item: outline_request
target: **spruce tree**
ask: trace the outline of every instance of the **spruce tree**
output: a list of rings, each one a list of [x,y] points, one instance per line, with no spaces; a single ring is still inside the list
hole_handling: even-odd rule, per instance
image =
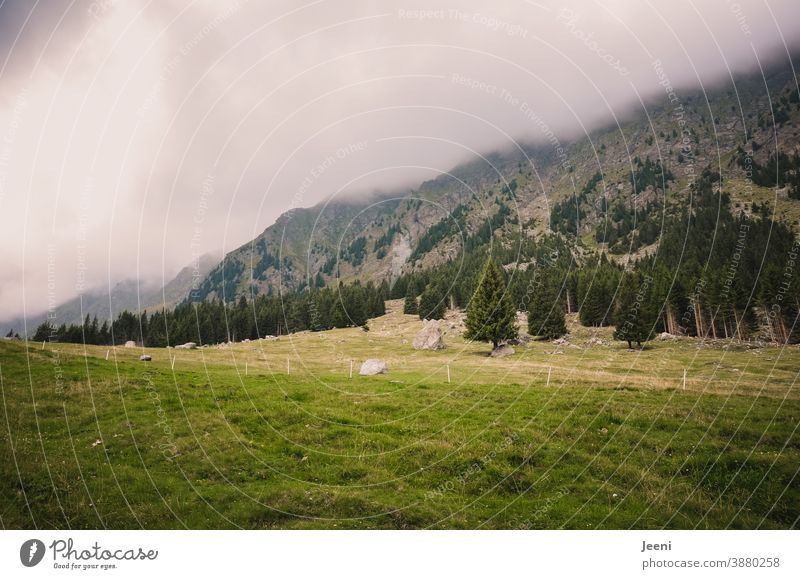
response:
[[[539,336],[550,340],[558,338],[567,333],[564,309],[560,289],[556,282],[553,278],[543,277],[540,284],[536,288],[528,308],[528,333],[532,336]]]
[[[516,310],[507,291],[503,273],[492,259],[488,260],[479,280],[479,285],[472,298],[467,309],[465,338],[470,340],[491,342],[495,349],[500,343],[517,337],[518,331],[516,324]]]
[[[614,333],[614,338],[628,343],[628,347],[632,349],[632,343],[636,342],[639,347],[651,338],[654,322],[654,307],[651,301],[652,296],[651,279],[643,276],[637,272],[629,272],[624,275],[615,302],[615,313],[614,317],[617,324]]]
[[[418,313],[417,299],[415,293],[415,287],[413,283],[407,284],[407,289],[404,303],[403,314],[410,314],[414,315]]]
[[[425,320],[443,319],[446,311],[446,305],[443,292],[439,290],[436,284],[432,283],[425,288],[420,297],[419,310],[419,318]]]

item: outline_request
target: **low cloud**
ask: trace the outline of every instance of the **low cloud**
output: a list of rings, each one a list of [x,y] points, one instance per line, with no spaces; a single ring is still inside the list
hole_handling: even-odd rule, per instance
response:
[[[313,205],[331,194],[390,190],[418,183],[479,152],[508,146],[512,140],[541,141],[541,124],[567,139],[636,109],[639,99],[664,95],[652,63],[658,61],[677,91],[728,79],[733,72],[750,70],[793,47],[800,25],[793,0],[757,3],[673,1],[668,4],[614,0],[599,2],[459,2],[457,8],[440,3],[364,2],[124,2],[97,0],[53,3],[5,2],[0,9],[3,67],[0,76],[0,257],[0,318],[44,310],[50,299],[65,300],[88,288],[107,287],[124,278],[167,280],[198,253],[236,247],[254,237],[290,207]],[[56,280],[48,290],[48,262]]]

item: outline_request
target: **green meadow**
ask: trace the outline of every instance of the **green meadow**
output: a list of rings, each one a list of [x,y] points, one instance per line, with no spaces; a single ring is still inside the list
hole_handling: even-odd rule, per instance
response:
[[[610,340],[610,329],[581,328],[571,319],[570,346],[537,341],[517,347],[513,357],[489,358],[487,344],[467,344],[447,322],[446,351],[417,352],[410,345],[422,322],[399,313],[394,302],[387,315],[369,322],[370,331],[344,329],[192,350],[124,348],[7,341],[0,343],[2,406],[0,414],[0,521],[2,528],[322,528],[381,529],[793,528],[800,514],[800,396],[795,386],[800,365],[800,349],[683,339],[650,342],[642,352]],[[359,377],[359,363],[368,358],[384,358],[391,368],[386,375]],[[606,342],[602,345],[586,344],[593,336]],[[151,362],[138,361],[143,351],[153,357]]]

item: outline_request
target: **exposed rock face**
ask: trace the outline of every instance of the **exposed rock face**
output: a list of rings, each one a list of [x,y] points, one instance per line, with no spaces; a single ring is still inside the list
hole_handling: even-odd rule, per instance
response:
[[[423,327],[413,341],[413,348],[417,350],[440,350],[446,348],[442,333],[440,329],[438,320],[429,320],[424,322]]]
[[[367,359],[361,366],[359,373],[361,375],[368,376],[380,374],[384,374],[388,372],[388,365],[385,361],[377,359]]]
[[[498,348],[493,349],[490,355],[493,357],[503,357],[515,354],[515,351],[511,346],[503,344],[497,347]]]
[[[187,342],[187,343],[175,346],[176,349],[195,349],[197,348],[197,344],[193,342]]]
[[[124,345],[125,348],[135,348],[136,346],[136,342],[134,341],[128,340],[130,341],[126,341],[126,342]]]

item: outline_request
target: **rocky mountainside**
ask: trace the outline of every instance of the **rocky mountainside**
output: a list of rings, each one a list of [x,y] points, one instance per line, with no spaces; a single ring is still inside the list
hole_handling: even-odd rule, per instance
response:
[[[343,201],[332,200],[316,206],[287,212],[255,239],[232,252],[205,277],[193,299],[221,298],[230,302],[242,295],[275,293],[325,285],[337,280],[392,281],[404,273],[431,267],[453,259],[464,250],[494,241],[507,245],[553,232],[567,241],[577,257],[602,251],[621,263],[655,250],[665,218],[693,203],[691,185],[702,175],[718,175],[713,180],[730,195],[733,210],[747,214],[769,203],[777,218],[797,225],[800,219],[800,156],[800,100],[791,67],[786,63],[761,74],[742,77],[705,91],[666,88],[663,97],[614,125],[567,143],[548,133],[544,143],[495,153],[454,168],[452,172],[395,195]]]

